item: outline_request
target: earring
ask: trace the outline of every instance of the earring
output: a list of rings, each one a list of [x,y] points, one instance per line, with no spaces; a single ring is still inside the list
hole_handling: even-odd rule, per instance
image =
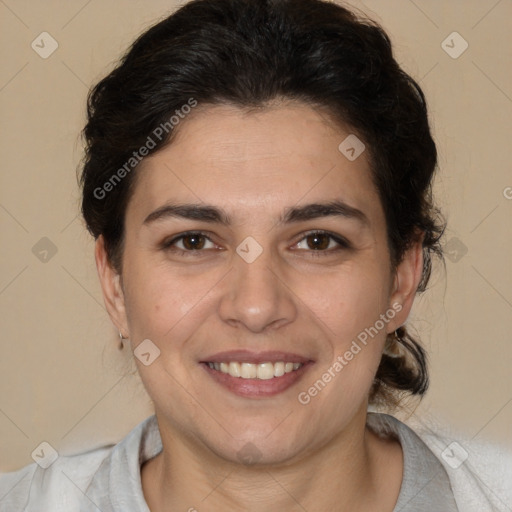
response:
[[[400,343],[400,337],[396,329],[393,333],[388,334],[385,344],[384,348],[383,353],[389,357],[396,358],[401,357],[399,345]]]
[[[119,336],[120,340],[118,348],[120,349],[118,350],[123,350],[124,346],[123,344],[123,340],[127,339],[122,334],[120,330],[119,332]]]

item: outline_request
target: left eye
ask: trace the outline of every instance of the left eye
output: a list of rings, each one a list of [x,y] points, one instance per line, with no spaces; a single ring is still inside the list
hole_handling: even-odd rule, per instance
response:
[[[341,247],[347,247],[348,245],[345,241],[328,233],[322,232],[313,232],[306,235],[302,240],[297,243],[295,247],[299,249],[314,251],[324,251]]]

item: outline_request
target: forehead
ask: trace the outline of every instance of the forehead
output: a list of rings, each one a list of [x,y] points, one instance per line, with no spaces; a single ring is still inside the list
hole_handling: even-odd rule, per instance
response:
[[[339,145],[351,134],[350,130],[334,124],[324,115],[303,104],[294,104],[249,112],[230,106],[210,106],[196,111],[182,121],[172,143],[144,160],[137,169],[138,177],[131,205],[141,216],[168,201],[196,202],[200,201],[232,209],[234,213],[253,215],[251,208],[266,206],[264,213],[306,202],[340,199],[361,209],[373,209],[379,203],[365,152],[351,162],[339,149]]]

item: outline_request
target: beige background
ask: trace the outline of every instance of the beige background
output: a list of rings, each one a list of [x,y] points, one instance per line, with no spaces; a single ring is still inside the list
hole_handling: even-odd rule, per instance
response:
[[[173,1],[153,0],[148,2],[120,0],[58,1],[0,0],[0,23],[2,67],[0,76],[1,152],[0,222],[2,239],[0,285],[1,331],[0,384],[0,471],[12,470],[33,462],[29,454],[44,440],[64,454],[119,440],[151,412],[151,405],[126,353],[118,352],[116,334],[104,309],[93,258],[93,243],[77,215],[79,194],[75,174],[81,155],[79,133],[84,121],[85,98],[89,87],[104,75],[136,35],[176,6]],[[512,178],[510,146],[512,104],[510,39],[512,4],[509,0],[389,0],[352,3],[382,23],[393,39],[398,60],[420,82],[429,100],[431,117],[440,155],[440,173],[436,185],[438,200],[448,218],[446,273],[438,266],[428,292],[418,299],[410,322],[418,329],[431,357],[432,388],[415,414],[421,418],[428,414],[470,438],[490,440],[512,447],[512,335],[512,264]],[[455,30],[470,44],[461,56],[453,60],[440,45]],[[43,30],[58,41],[58,49],[44,60],[30,46]],[[36,245],[43,236],[51,240],[58,251],[42,262]]]

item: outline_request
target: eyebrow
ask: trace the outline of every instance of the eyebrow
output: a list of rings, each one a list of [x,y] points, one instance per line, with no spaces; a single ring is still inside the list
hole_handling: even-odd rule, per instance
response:
[[[343,217],[350,220],[355,220],[368,227],[370,226],[370,221],[363,211],[349,205],[343,201],[339,200],[323,203],[314,203],[298,207],[294,207],[287,210],[284,216],[279,223],[290,223],[311,220],[323,217]]]
[[[336,200],[324,203],[313,203],[301,206],[288,208],[278,221],[279,224],[286,224],[317,219],[324,217],[342,217],[350,220],[354,220],[367,227],[371,226],[367,216],[360,210],[340,200]],[[144,225],[148,225],[154,222],[170,218],[179,218],[193,220],[197,220],[209,223],[216,223],[228,226],[232,224],[231,217],[224,211],[218,207],[199,204],[165,204],[148,215],[143,222]]]
[[[219,223],[225,225],[231,225],[231,220],[229,216],[219,208],[212,206],[206,206],[199,204],[183,204],[179,205],[171,204],[165,204],[148,215],[143,222],[144,226],[156,221],[168,218],[180,218],[194,220],[198,220],[211,223]]]

